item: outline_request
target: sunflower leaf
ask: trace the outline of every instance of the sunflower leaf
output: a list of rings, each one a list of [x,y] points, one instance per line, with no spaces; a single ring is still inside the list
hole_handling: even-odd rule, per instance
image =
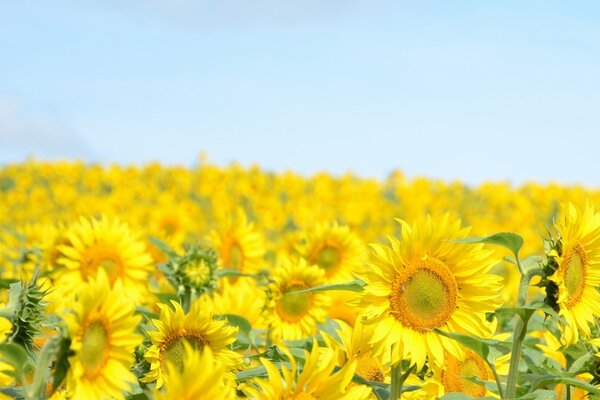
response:
[[[25,382],[25,372],[28,365],[28,353],[23,346],[12,343],[4,343],[0,345],[0,354],[5,361],[9,364],[14,367],[16,381],[22,384],[26,383]]]
[[[326,291],[335,291],[333,290],[358,292],[362,291],[366,283],[359,279],[357,279],[352,281],[343,283],[339,283],[329,284],[312,287],[310,288],[286,293],[286,295],[295,294],[299,294],[315,292]]]
[[[450,338],[458,342],[471,350],[490,363],[494,363],[495,359],[502,355],[508,354],[511,350],[511,346],[510,343],[494,339],[485,339],[465,334],[454,332],[447,332],[439,329],[435,329],[436,332],[442,335]]]
[[[557,399],[557,392],[553,390],[537,390],[535,391],[527,394],[518,398],[521,400],[553,400]]]
[[[561,384],[568,385],[575,387],[580,388],[587,391],[593,395],[600,395],[600,388],[585,381],[578,379],[574,377],[563,375],[564,376],[550,375],[529,375],[528,378],[532,380],[532,389],[536,389],[539,387],[543,387],[549,385]]]
[[[176,253],[167,243],[160,239],[156,237],[152,236],[148,236],[148,241],[169,257],[177,256],[176,255]]]
[[[485,237],[474,237],[458,239],[452,239],[451,242],[462,243],[477,243],[492,244],[502,246],[510,250],[518,261],[519,257],[518,254],[523,245],[523,238],[519,235],[515,233],[511,232],[501,232]]]

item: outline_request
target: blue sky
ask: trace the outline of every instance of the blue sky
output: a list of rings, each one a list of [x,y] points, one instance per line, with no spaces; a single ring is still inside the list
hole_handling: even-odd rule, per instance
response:
[[[41,159],[78,158],[93,162],[145,163],[156,159],[168,164],[194,165],[200,151],[206,151],[210,161],[223,165],[235,160],[247,165],[255,162],[270,170],[292,169],[307,174],[324,169],[339,174],[349,170],[363,176],[385,177],[395,167],[412,176],[422,175],[477,184],[484,180],[508,180],[516,184],[530,180],[600,185],[598,154],[600,143],[600,3],[593,1],[432,1],[426,2],[333,0],[329,1],[222,0],[213,2],[177,0],[34,1],[1,3],[0,7],[0,163],[19,161],[31,154]]]

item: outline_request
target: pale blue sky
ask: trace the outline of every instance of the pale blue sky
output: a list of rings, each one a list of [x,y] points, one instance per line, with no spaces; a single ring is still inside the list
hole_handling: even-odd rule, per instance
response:
[[[207,152],[210,161],[223,165],[235,159],[245,165],[255,162],[270,170],[292,169],[305,174],[325,169],[338,174],[350,170],[362,176],[384,177],[396,167],[410,176],[422,175],[477,183],[486,179],[519,182],[531,180],[600,185],[598,154],[600,141],[600,3],[594,1],[401,1],[307,0],[303,1],[247,0],[194,1],[178,0],[38,1],[0,2],[0,163],[22,160],[29,154],[45,159],[68,157],[102,162],[139,163],[157,160],[170,164],[193,165],[201,149]]]

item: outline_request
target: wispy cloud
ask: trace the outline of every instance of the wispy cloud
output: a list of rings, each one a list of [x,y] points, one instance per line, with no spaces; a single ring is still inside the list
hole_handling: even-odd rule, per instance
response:
[[[25,157],[32,156],[39,158],[57,159],[62,158],[90,158],[92,153],[87,145],[73,129],[56,115],[48,112],[40,112],[27,109],[16,100],[0,97],[0,162],[9,162],[21,160]]]

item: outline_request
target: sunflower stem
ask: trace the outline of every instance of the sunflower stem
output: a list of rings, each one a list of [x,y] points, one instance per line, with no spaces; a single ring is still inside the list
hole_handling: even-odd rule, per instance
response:
[[[518,315],[514,317],[515,321],[513,334],[513,338],[509,371],[505,396],[506,399],[514,399],[516,396],[516,386],[518,379],[518,368],[521,356],[522,345],[526,335],[529,318],[523,319]],[[519,289],[517,299],[517,308],[526,305],[530,279],[536,274],[534,273],[522,273],[520,278]]]
[[[402,392],[403,383],[404,381],[402,371],[401,361],[400,361],[392,367],[391,375],[391,379],[390,400],[397,400],[401,398]]]
[[[493,374],[495,380],[498,388],[498,392],[500,396],[501,399],[505,398],[504,394],[504,390],[503,388],[501,379],[497,372],[497,371],[493,363],[488,362],[488,365]]]

